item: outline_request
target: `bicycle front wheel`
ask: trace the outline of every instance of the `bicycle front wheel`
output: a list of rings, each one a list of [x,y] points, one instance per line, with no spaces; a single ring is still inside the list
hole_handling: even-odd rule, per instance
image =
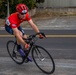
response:
[[[7,49],[8,53],[13,60],[18,64],[22,64],[24,61],[24,59],[17,50],[17,44],[13,41],[11,40],[7,42]]]
[[[54,61],[52,57],[47,50],[40,46],[37,46],[33,48],[32,51],[32,57],[35,63],[39,69],[43,72],[47,74],[52,74],[55,70],[55,65]]]

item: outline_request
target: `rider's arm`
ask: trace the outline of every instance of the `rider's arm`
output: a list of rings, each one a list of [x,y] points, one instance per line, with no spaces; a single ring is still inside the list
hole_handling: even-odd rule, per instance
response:
[[[14,34],[19,42],[23,44],[24,45],[27,43],[22,39],[22,35],[20,35],[20,33],[18,29],[16,28],[12,28],[14,32]]]
[[[35,32],[38,33],[40,32],[38,28],[34,22],[33,22],[31,18],[28,22]]]
[[[32,28],[33,28],[36,33],[40,33],[39,29],[38,28],[34,22],[33,22],[31,18],[28,22]],[[45,37],[41,34],[39,34],[40,39],[41,38],[43,38]]]

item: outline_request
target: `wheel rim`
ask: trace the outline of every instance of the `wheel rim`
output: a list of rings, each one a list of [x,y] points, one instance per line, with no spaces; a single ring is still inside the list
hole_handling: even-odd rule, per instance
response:
[[[38,68],[42,71],[49,74],[53,73],[55,69],[55,65],[53,60],[49,53],[43,48],[39,46],[38,45],[35,49],[34,47],[33,53],[32,51],[33,55],[32,53],[33,59]],[[41,51],[42,55],[40,53]],[[39,48],[39,52],[38,50]]]

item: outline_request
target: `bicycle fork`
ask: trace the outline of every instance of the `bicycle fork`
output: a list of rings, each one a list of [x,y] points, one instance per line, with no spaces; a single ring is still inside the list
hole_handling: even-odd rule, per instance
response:
[[[45,58],[36,46],[35,50],[36,54],[40,61],[44,61],[45,59]]]

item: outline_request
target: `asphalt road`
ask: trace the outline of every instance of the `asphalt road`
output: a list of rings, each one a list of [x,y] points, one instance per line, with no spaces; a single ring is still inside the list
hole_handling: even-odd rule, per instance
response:
[[[38,69],[35,65],[34,62],[30,62],[26,64],[27,63],[21,64],[23,65],[19,65],[15,63],[14,64],[14,60],[13,62],[12,59],[8,57],[9,58],[6,57],[2,58],[4,57],[0,57],[0,75],[47,75],[49,74],[45,74]],[[52,74],[50,75],[76,75],[76,60],[70,60],[66,59],[68,60],[64,59],[62,59],[58,60],[60,59],[55,59],[55,63],[56,67],[55,72]]]
[[[76,59],[76,38],[49,38],[41,40],[40,40],[36,43],[44,47],[51,53],[54,58],[59,59],[59,58],[64,59],[64,58],[67,59]],[[0,38],[1,42],[0,43],[0,50],[1,48],[0,52],[0,56],[8,56],[6,48],[6,44],[9,39],[11,40],[15,40],[12,38],[10,38],[6,37],[8,38],[3,37],[5,38]]]
[[[56,69],[55,72],[51,75],[76,75],[76,48],[75,44],[76,46],[76,41],[75,30],[70,30],[72,31],[68,30],[70,31],[66,30],[65,31],[63,30],[58,31],[60,30],[58,30],[54,32],[55,31],[46,30],[48,31],[42,31],[45,32],[47,35],[47,39],[40,40],[36,43],[46,48],[50,53],[54,59],[56,65]],[[7,36],[10,34],[8,34],[4,31],[2,31],[4,30],[0,31],[0,50],[1,48],[0,53],[0,75],[48,75],[43,73],[35,66],[34,62],[30,62],[26,64],[25,63],[21,65],[18,65],[13,61],[12,60],[9,56],[6,49],[6,44],[8,40],[13,40],[15,39],[11,36]],[[26,30],[27,34],[31,34],[33,32],[29,31],[29,32],[27,31]]]
[[[49,30],[45,30],[41,32],[45,32],[45,33],[47,37],[47,39],[42,39],[41,41],[41,39],[37,41],[37,45],[38,44],[44,47],[52,54],[54,58],[59,59],[60,58],[65,59],[63,58],[68,59],[76,59],[76,48],[75,44],[76,46],[76,41],[75,30],[70,31],[72,30],[67,31],[69,30],[63,31],[65,30],[62,31],[61,29],[60,31],[58,30],[54,32],[54,31],[51,30],[47,31]],[[11,35],[7,34],[8,33],[3,34],[4,33],[3,29],[1,32],[0,30],[0,34],[2,31],[2,34],[0,36],[1,43],[0,41],[1,45],[0,46],[1,49],[0,52],[0,56],[8,56],[6,49],[6,44],[8,40],[14,40],[14,39]],[[28,31],[29,30],[24,31],[28,33],[26,34],[33,34],[35,33],[30,30]]]

